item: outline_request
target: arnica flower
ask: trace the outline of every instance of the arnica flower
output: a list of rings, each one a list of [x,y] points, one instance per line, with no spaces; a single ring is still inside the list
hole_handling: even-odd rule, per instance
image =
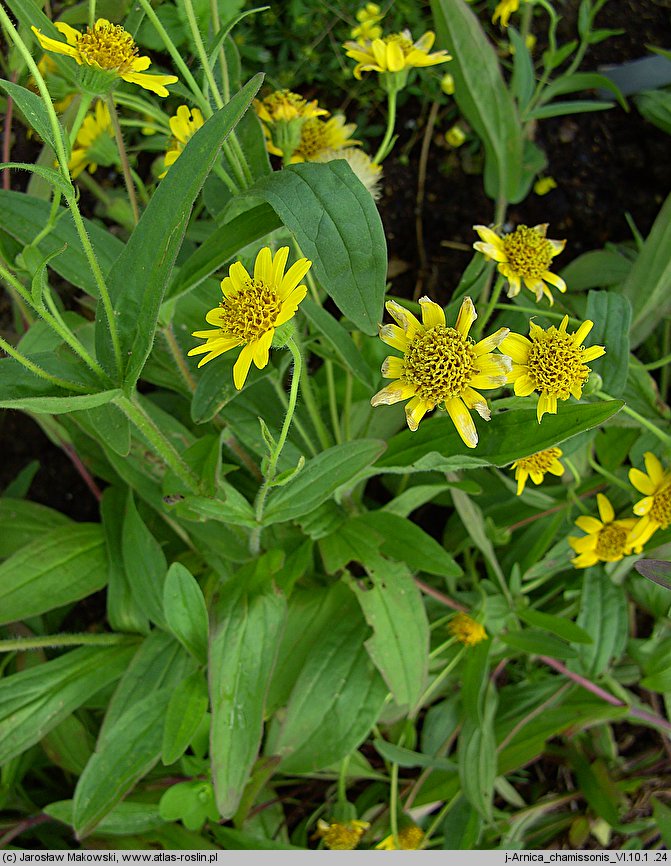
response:
[[[671,523],[671,472],[665,471],[659,459],[652,452],[645,452],[644,458],[647,474],[636,468],[629,469],[629,478],[632,485],[645,496],[634,505],[634,512],[639,518],[629,538],[629,543],[639,546],[644,545],[658,529],[666,529]]]
[[[112,122],[108,107],[102,100],[98,100],[92,113],[85,118],[77,135],[68,165],[71,175],[73,179],[79,176],[86,167],[91,173],[97,170],[98,165],[109,166],[118,164],[119,159]]]
[[[466,134],[459,124],[454,124],[445,134],[445,140],[451,147],[456,148],[460,147],[466,141]]]
[[[424,839],[424,833],[420,827],[414,824],[409,824],[399,829],[395,840],[393,834],[388,836],[375,846],[377,850],[415,850],[419,849]]]
[[[522,281],[529,290],[535,293],[537,302],[546,294],[552,306],[554,300],[552,294],[546,283],[552,284],[562,292],[566,292],[566,285],[563,279],[549,270],[552,259],[564,249],[566,241],[559,241],[546,238],[548,224],[541,224],[532,228],[521,224],[512,232],[501,237],[488,227],[477,225],[473,227],[482,240],[473,244],[474,248],[484,254],[488,260],[493,259],[498,263],[498,270],[509,282],[508,297],[514,297],[519,293]]]
[[[429,30],[415,42],[412,41],[412,36],[409,30],[372,39],[365,43],[355,42],[347,42],[343,44],[347,51],[347,56],[357,61],[353,75],[360,80],[363,72],[392,73],[400,73],[414,67],[427,67],[446,62],[452,59],[446,50],[442,50],[429,54],[435,40],[435,34]]]
[[[550,473],[556,476],[563,476],[564,468],[558,459],[564,454],[559,448],[553,447],[536,453],[528,457],[513,462],[511,469],[515,469],[515,479],[517,483],[517,496],[521,495],[525,487],[527,480],[530,476],[535,485],[541,484],[546,473]]]
[[[520,0],[501,0],[496,7],[492,19],[492,23],[496,24],[499,19],[502,27],[508,27],[510,16],[518,10],[520,4]]]
[[[588,363],[605,354],[605,347],[593,346],[586,349],[582,344],[595,323],[588,320],[573,334],[567,333],[568,316],[564,316],[559,328],[552,326],[545,330],[531,321],[529,338],[511,332],[501,343],[500,349],[512,358],[513,365],[507,381],[514,384],[514,391],[517,396],[524,397],[535,391],[540,394],[537,409],[537,416],[539,423],[545,413],[556,414],[558,400],[566,401],[570,396],[581,399],[582,389],[590,373]]]
[[[416,430],[425,413],[439,406],[447,411],[464,443],[469,447],[475,447],[479,439],[469,409],[475,409],[482,418],[489,420],[490,412],[486,402],[476,389],[494,389],[504,384],[511,367],[510,357],[492,354],[510,332],[505,327],[477,343],[467,336],[477,316],[472,300],[468,297],[464,299],[454,327],[447,327],[443,309],[425,296],[419,300],[422,312],[422,323],[411,313],[393,301],[388,301],[385,308],[399,325],[379,325],[379,335],[383,342],[403,352],[404,358],[388,356],[382,366],[382,376],[396,380],[377,393],[370,401],[373,406],[392,404],[410,398],[405,410],[407,423],[412,432]]]
[[[298,146],[289,159],[289,164],[311,161],[317,161],[321,154],[330,150],[338,150],[362,143],[350,137],[357,127],[355,123],[345,123],[345,118],[341,115],[337,115],[325,121],[319,117],[310,118],[302,125]],[[283,155],[270,141],[266,144],[268,151],[279,156]]]
[[[239,390],[244,386],[252,360],[259,370],[268,365],[269,351],[276,328],[290,320],[307,293],[307,287],[299,284],[313,263],[302,257],[285,272],[290,247],[282,247],[273,256],[269,247],[265,247],[257,254],[252,277],[239,260],[230,266],[229,273],[221,282],[223,297],[220,306],[207,312],[206,321],[216,329],[194,332],[193,336],[207,340],[204,344],[189,350],[188,355],[206,354],[199,362],[199,367],[238,345],[243,347],[233,369],[234,385]]]
[[[633,545],[629,539],[631,531],[636,522],[635,518],[615,519],[615,512],[608,498],[602,494],[597,494],[597,502],[600,520],[592,516],[582,515],[576,519],[575,524],[587,534],[581,538],[570,536],[568,542],[578,555],[570,561],[577,568],[588,568],[599,562],[614,562],[620,560],[634,549],[636,553],[640,552],[642,544]]]
[[[384,17],[378,4],[372,3],[367,3],[364,7],[359,9],[356,14],[356,18],[359,23],[351,32],[352,38],[361,43],[380,37],[382,34],[382,29],[378,24]]]
[[[92,27],[88,27],[84,33],[79,32],[64,22],[56,22],[55,26],[65,37],[66,43],[44,35],[35,27],[31,28],[37,37],[43,49],[71,57],[80,65],[102,74],[103,78],[98,75],[97,84],[105,83],[105,89],[111,90],[118,78],[133,83],[164,97],[169,95],[166,85],[174,83],[179,79],[173,75],[145,73],[151,62],[149,58],[139,56],[139,50],[131,35],[122,26],[114,24],[103,18],[99,18]]]
[[[302,129],[307,120],[324,116],[328,116],[329,112],[319,107],[317,100],[309,102],[299,95],[288,90],[284,89],[272,93],[261,100],[254,100],[254,108],[263,125],[269,152],[282,156],[288,163],[299,145]]]
[[[339,159],[344,159],[361,182],[376,201],[381,195],[380,185],[382,176],[382,167],[373,162],[371,157],[358,147],[348,147],[340,150],[327,150],[322,152],[312,161],[324,163]]]
[[[449,633],[465,646],[474,646],[487,639],[487,633],[482,625],[466,613],[460,612],[452,619],[448,625]]]
[[[169,123],[172,134],[170,145],[165,157],[166,170],[159,177],[164,177],[169,167],[176,161],[183,151],[187,143],[199,128],[203,127],[204,121],[201,111],[197,108],[190,109],[185,105],[181,105],[177,110],[176,114],[170,118]]]
[[[538,179],[534,184],[533,189],[535,194],[539,196],[544,196],[557,187],[557,183],[553,177],[549,176],[547,176]]]
[[[317,825],[317,836],[323,839],[325,847],[331,850],[354,850],[358,845],[361,838],[370,825],[368,822],[353,820],[341,823],[339,822],[328,823],[320,818]]]

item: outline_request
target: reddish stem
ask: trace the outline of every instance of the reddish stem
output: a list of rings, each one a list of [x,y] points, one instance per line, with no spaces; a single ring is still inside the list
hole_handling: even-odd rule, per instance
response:
[[[467,608],[429,585],[420,580],[415,577],[415,583],[422,592],[432,597],[454,610],[466,612]]]
[[[63,443],[62,447],[68,457],[69,458],[87,486],[99,503],[102,497],[102,493],[89,472],[81,460],[73,447],[67,443]]]
[[[42,813],[25,819],[17,824],[4,835],[0,839],[0,849],[4,848],[11,843],[14,839],[30,828],[55,820],[45,814]]]

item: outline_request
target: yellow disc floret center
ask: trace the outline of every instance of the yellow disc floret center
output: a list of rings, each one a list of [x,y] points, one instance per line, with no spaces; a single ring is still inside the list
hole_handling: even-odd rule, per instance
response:
[[[445,400],[461,395],[477,372],[476,365],[477,358],[473,345],[453,328],[440,325],[436,325],[415,336],[406,352],[403,363],[404,369],[403,377],[406,382],[417,386],[417,395],[435,405]]]
[[[329,146],[325,125],[319,118],[311,118],[306,120],[301,130],[301,135],[299,149],[302,156],[308,161],[317,156]]]
[[[624,554],[626,546],[628,532],[625,528],[615,523],[605,525],[599,532],[595,552],[601,560],[610,562],[619,560]]]
[[[528,356],[528,375],[535,381],[536,389],[562,400],[568,399],[572,389],[581,388],[589,375],[589,369],[583,361],[583,349],[573,341],[573,337],[553,326],[546,331],[537,331],[531,335],[532,343]]]
[[[254,341],[273,328],[281,309],[282,303],[275,289],[267,286],[262,280],[252,280],[245,283],[244,288],[233,298],[226,297],[221,304],[221,327],[224,332],[238,338],[245,343]]]
[[[384,42],[387,44],[397,43],[406,57],[414,47],[411,40],[401,33],[394,33],[396,34],[391,34],[384,37]]]
[[[356,848],[362,835],[361,831],[350,825],[346,824],[334,823],[324,832],[322,837],[326,846],[332,850],[352,850]]]
[[[107,23],[102,24],[98,22],[92,27],[88,27],[85,33],[81,34],[77,42],[77,47],[83,60],[90,66],[96,66],[105,70],[113,70],[123,73],[129,71],[132,67],[133,62],[138,55],[138,49],[131,35],[120,26]]]
[[[263,105],[274,120],[279,121],[289,121],[301,116],[307,103],[304,98],[297,94],[287,90],[275,91],[263,100]]]
[[[654,496],[654,500],[649,512],[649,515],[652,520],[659,524],[661,528],[666,528],[671,522],[671,482],[660,489]]]
[[[521,459],[517,462],[517,466],[529,472],[536,472],[547,473],[554,461],[561,456],[560,450],[556,448],[550,448],[530,456],[530,457]]]
[[[503,237],[503,246],[509,265],[514,272],[524,277],[531,278],[540,278],[549,269],[552,258],[553,248],[551,242],[535,229],[522,225],[513,232]]]

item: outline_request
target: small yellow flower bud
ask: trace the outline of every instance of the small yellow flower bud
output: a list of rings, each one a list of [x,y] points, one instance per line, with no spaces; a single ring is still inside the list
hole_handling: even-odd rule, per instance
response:
[[[535,183],[533,189],[535,193],[540,196],[545,195],[557,187],[557,184],[553,177],[547,176],[548,177],[539,178]]]
[[[453,76],[448,73],[442,77],[441,82],[441,88],[444,93],[449,96],[453,95],[455,91],[455,84]]]
[[[466,139],[466,135],[462,128],[457,124],[445,133],[445,138],[448,144],[453,147],[456,148],[460,147]]]

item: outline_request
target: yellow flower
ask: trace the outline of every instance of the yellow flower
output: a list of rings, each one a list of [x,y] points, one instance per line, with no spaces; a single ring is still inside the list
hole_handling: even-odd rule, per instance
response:
[[[323,839],[325,847],[331,850],[352,850],[356,848],[361,838],[370,825],[367,821],[352,820],[342,823],[338,822],[328,823],[319,818],[317,826],[317,836]]]
[[[445,94],[449,96],[454,94],[455,90],[455,84],[454,77],[450,73],[446,73],[441,80],[441,89]]]
[[[377,393],[370,401],[373,406],[392,404],[410,398],[405,410],[409,429],[415,431],[426,412],[443,405],[467,447],[477,446],[478,437],[474,422],[468,410],[474,409],[487,421],[491,416],[485,399],[475,389],[494,389],[504,384],[511,367],[511,358],[491,353],[509,335],[509,329],[503,328],[476,344],[467,335],[477,316],[472,300],[465,297],[458,315],[455,327],[447,327],[443,309],[425,296],[419,300],[422,312],[422,324],[412,314],[393,301],[388,301],[385,308],[399,325],[379,325],[379,337],[387,344],[403,352],[405,357],[388,356],[382,366],[382,376],[396,380]]]
[[[298,285],[313,263],[302,257],[285,272],[290,247],[281,247],[273,256],[269,247],[265,247],[257,254],[252,277],[239,260],[230,266],[229,273],[221,282],[223,297],[220,306],[207,312],[206,321],[216,329],[194,332],[193,336],[205,339],[205,343],[190,350],[188,356],[206,354],[199,362],[199,367],[236,346],[244,346],[233,368],[234,385],[238,390],[243,388],[252,360],[259,370],[268,365],[269,351],[276,328],[290,320],[307,293],[306,285]]]
[[[554,178],[550,176],[545,176],[547,177],[540,178],[535,182],[533,187],[534,193],[540,196],[545,195],[557,187],[557,183]]]
[[[382,28],[378,25],[384,16],[381,12],[379,5],[372,3],[367,3],[366,6],[357,11],[356,16],[359,25],[351,30],[351,37],[361,43],[380,37],[382,33]]]
[[[522,279],[527,288],[534,293],[538,302],[545,293],[552,306],[553,302],[552,293],[545,283],[550,283],[562,292],[566,292],[566,285],[563,279],[549,270],[552,258],[560,253],[564,248],[566,241],[551,240],[546,238],[547,224],[541,224],[531,228],[521,224],[516,230],[501,237],[488,227],[477,225],[473,227],[482,240],[473,244],[474,248],[484,254],[488,260],[493,259],[498,263],[498,270],[509,282],[508,297],[514,297],[519,293]]]
[[[347,51],[347,56],[357,61],[354,71],[355,78],[361,79],[361,72],[395,73],[414,67],[426,67],[446,62],[452,59],[446,50],[442,50],[429,54],[436,35],[430,30],[413,43],[410,31],[404,31],[373,39],[364,44],[357,42],[347,42],[343,44]]]
[[[170,95],[165,85],[175,83],[178,79],[175,75],[149,74],[145,72],[151,64],[150,58],[139,56],[139,50],[131,35],[119,25],[113,24],[103,18],[99,18],[92,27],[88,27],[84,33],[79,32],[64,22],[58,22],[54,25],[65,37],[66,43],[43,35],[35,26],[31,28],[37,37],[43,49],[71,57],[80,65],[110,74],[110,80],[120,78],[128,82],[133,83],[164,97]]]
[[[420,827],[414,824],[409,824],[399,830],[395,840],[393,834],[388,836],[375,846],[377,850],[416,850],[420,848],[424,838],[424,833]]]
[[[457,123],[445,133],[445,138],[448,144],[454,148],[460,147],[466,141],[466,133]]]
[[[381,193],[380,186],[382,175],[382,169],[364,151],[357,147],[348,147],[338,150],[327,150],[320,153],[313,161],[323,163],[342,158],[347,162],[354,173],[370,193],[374,200],[378,199]]]
[[[634,505],[634,512],[639,518],[629,538],[629,543],[640,547],[646,543],[659,528],[666,529],[671,523],[671,472],[665,471],[661,463],[655,455],[650,452],[645,452],[644,457],[647,474],[636,468],[629,469],[629,478],[632,485],[645,496]]]
[[[500,19],[501,27],[508,27],[510,16],[519,9],[520,0],[501,0],[496,7],[492,19],[492,23],[495,24]]]
[[[321,116],[328,116],[329,112],[319,107],[317,100],[309,102],[299,95],[288,90],[284,89],[272,93],[262,100],[254,100],[254,107],[263,127],[268,152],[284,157],[285,162],[289,162],[300,143],[302,130],[306,122]]]
[[[514,393],[522,398],[536,391],[540,394],[537,409],[537,415],[539,423],[545,413],[557,414],[557,400],[566,401],[570,396],[581,399],[582,389],[590,373],[587,364],[606,353],[603,346],[593,346],[587,349],[582,344],[595,323],[588,320],[573,334],[567,334],[568,316],[564,316],[559,328],[552,326],[545,330],[530,321],[530,339],[512,332],[501,343],[501,350],[512,358],[513,365],[507,381],[514,384]]]
[[[290,164],[308,161],[318,161],[321,154],[330,150],[339,150],[359,144],[362,142],[349,138],[356,128],[354,123],[347,124],[343,115],[337,115],[327,120],[316,117],[306,120],[302,126],[298,146],[289,159]],[[270,153],[280,156],[283,154],[269,141],[266,146]]]
[[[559,448],[554,447],[536,453],[528,457],[515,461],[510,468],[515,470],[515,479],[517,483],[517,496],[521,495],[529,476],[536,485],[541,484],[547,472],[557,476],[563,476],[564,468],[559,460],[563,453]]]
[[[190,109],[185,105],[181,105],[177,110],[176,114],[170,118],[169,123],[172,134],[170,145],[165,157],[165,163],[166,169],[172,165],[182,153],[187,143],[197,130],[203,126],[204,120],[201,111],[197,108]],[[159,176],[164,178],[166,170]]]
[[[460,642],[466,646],[474,646],[487,638],[487,634],[483,626],[466,613],[460,612],[451,620],[448,626],[449,632]]]
[[[68,166],[73,179],[79,176],[84,169],[88,168],[89,172],[95,172],[99,164],[107,166],[117,164],[118,160],[118,151],[115,143],[113,126],[108,107],[102,100],[97,100],[94,111],[85,118],[77,135]]]
[[[598,493],[597,499],[600,521],[593,516],[582,515],[576,519],[575,524],[587,534],[582,537],[568,537],[569,544],[578,555],[570,561],[577,568],[587,568],[599,562],[617,562],[632,551],[632,546],[638,554],[642,545],[632,545],[629,534],[636,523],[635,517],[617,520],[612,506],[606,495]]]

